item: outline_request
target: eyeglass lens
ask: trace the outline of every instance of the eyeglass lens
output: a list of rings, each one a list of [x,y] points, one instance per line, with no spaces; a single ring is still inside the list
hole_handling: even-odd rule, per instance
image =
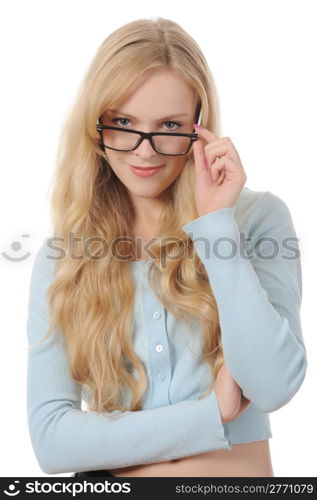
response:
[[[107,129],[103,131],[103,139],[105,146],[109,146],[111,148],[123,150],[129,150],[135,147],[140,138],[140,137],[137,133],[117,130],[111,130]],[[155,145],[156,150],[161,153],[168,155],[169,154],[180,154],[185,152],[189,147],[191,141],[189,137],[161,135],[163,136],[155,136],[152,138]]]

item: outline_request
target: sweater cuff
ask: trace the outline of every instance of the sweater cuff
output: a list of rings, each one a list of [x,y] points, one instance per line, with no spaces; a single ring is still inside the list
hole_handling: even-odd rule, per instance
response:
[[[191,221],[183,226],[182,229],[188,233],[193,232],[195,236],[199,237],[208,235],[206,233],[213,235],[221,235],[223,232],[235,230],[236,222],[234,216],[235,207],[228,207],[211,212]]]
[[[239,227],[234,216],[234,211],[235,207],[227,207],[204,215],[184,225],[182,228],[194,242],[196,251],[203,262],[208,262],[212,256],[212,260],[217,257],[223,260],[231,259],[240,245],[240,232]]]
[[[205,434],[206,444],[208,443],[208,450],[221,449],[232,449],[232,441],[229,427],[222,423],[220,410],[215,392],[213,391],[205,397],[199,400],[198,405],[201,404],[202,410],[202,414],[201,428],[205,428],[206,430]]]

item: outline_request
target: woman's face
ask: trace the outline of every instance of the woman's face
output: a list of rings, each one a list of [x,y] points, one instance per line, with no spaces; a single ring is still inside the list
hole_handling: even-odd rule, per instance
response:
[[[192,133],[196,106],[196,97],[192,88],[178,76],[168,70],[164,69],[149,72],[146,77],[142,79],[128,99],[121,103],[120,109],[115,112],[109,109],[102,115],[102,121],[104,125],[133,129],[146,132],[175,132]],[[155,152],[149,141],[145,139],[135,151],[123,152],[106,149],[107,157],[111,167],[116,175],[127,188],[133,200],[137,202],[136,198],[156,198],[173,183],[185,165],[188,156],[164,156]],[[133,172],[130,166],[147,168],[161,166],[154,175],[147,177],[140,177]]]

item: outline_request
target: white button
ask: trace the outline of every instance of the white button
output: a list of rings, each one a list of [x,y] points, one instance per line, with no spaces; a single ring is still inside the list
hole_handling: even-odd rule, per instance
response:
[[[159,319],[161,317],[161,313],[157,311],[156,310],[153,314],[153,318],[155,319]]]
[[[163,346],[161,344],[157,344],[155,348],[157,352],[161,352],[163,350]]]
[[[160,381],[164,381],[165,379],[165,374],[164,373],[160,373],[158,374],[158,378]]]

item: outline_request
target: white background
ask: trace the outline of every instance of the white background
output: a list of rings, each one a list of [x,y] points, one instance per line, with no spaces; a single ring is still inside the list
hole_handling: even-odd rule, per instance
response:
[[[274,476],[316,476],[315,398],[316,394],[316,308],[314,298],[316,291],[316,121],[316,53],[317,39],[315,1],[268,0],[150,1],[53,0],[2,2],[0,10],[1,90],[1,150],[1,232],[0,249],[10,256],[21,256],[30,253],[29,257],[19,262],[12,262],[0,253],[1,285],[1,407],[1,476],[44,476],[34,455],[28,433],[26,407],[26,372],[27,352],[26,329],[28,295],[30,275],[35,253],[50,230],[50,216],[48,206],[48,190],[53,170],[60,129],[82,77],[101,42],[116,28],[138,18],[161,16],[176,21],[196,40],[204,52],[215,79],[219,95],[223,135],[230,137],[238,150],[248,177],[246,187],[257,190],[269,190],[283,199],[290,209],[301,247],[303,278],[302,326],[308,354],[308,370],[304,383],[296,395],[286,406],[271,414],[272,438],[270,442]],[[11,247],[14,241],[22,244],[19,252]]]

